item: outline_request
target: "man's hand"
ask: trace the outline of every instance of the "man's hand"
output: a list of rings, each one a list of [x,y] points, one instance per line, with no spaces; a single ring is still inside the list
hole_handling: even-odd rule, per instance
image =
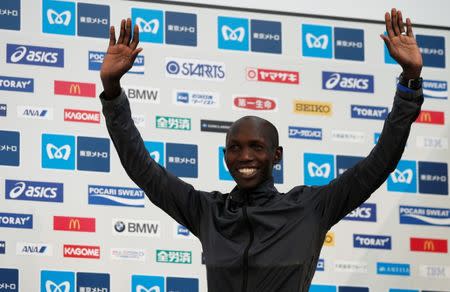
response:
[[[390,15],[387,11],[385,14],[385,22],[387,35],[380,35],[387,47],[392,58],[398,62],[403,69],[403,76],[407,79],[416,79],[420,77],[421,70],[423,65],[422,58],[420,51],[413,34],[411,22],[409,18],[406,18],[406,32],[405,29],[405,24],[403,21],[401,12],[393,8]]]
[[[116,43],[115,31],[114,26],[111,26],[110,31],[110,39],[108,48],[101,68],[100,75],[104,89],[104,93],[107,98],[113,98],[119,95],[121,91],[120,80],[123,75],[132,67],[137,56],[142,50],[142,48],[137,48],[139,41],[139,30],[137,25],[134,26],[133,37],[131,41],[131,19],[129,18],[126,20],[122,19],[120,27],[120,33],[119,38]]]

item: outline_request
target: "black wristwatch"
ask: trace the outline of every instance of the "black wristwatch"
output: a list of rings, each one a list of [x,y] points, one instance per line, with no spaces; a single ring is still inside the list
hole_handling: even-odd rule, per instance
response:
[[[401,73],[399,77],[399,83],[404,86],[412,90],[417,90],[421,88],[422,87],[423,79],[420,77],[416,79],[407,79],[403,77],[403,73]]]

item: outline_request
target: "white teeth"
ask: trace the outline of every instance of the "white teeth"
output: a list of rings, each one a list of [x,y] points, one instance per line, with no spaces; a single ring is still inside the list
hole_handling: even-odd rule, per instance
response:
[[[256,171],[256,169],[254,168],[242,168],[237,170],[242,174],[247,175],[251,175],[255,173]]]

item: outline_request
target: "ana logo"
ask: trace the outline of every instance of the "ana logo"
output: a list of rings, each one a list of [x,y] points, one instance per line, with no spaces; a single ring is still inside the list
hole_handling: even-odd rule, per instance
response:
[[[186,144],[166,143],[167,163],[167,170],[175,175],[179,177],[185,177],[198,178],[198,145]]]
[[[32,65],[47,66],[56,67],[64,67],[64,49],[56,48],[43,47],[22,45],[12,44],[7,44],[7,63],[19,64]]]
[[[100,247],[98,246],[94,246],[74,245],[70,245],[64,244],[63,249],[63,256],[65,257],[78,258],[99,259],[100,257]]]
[[[351,118],[370,119],[385,120],[388,114],[388,108],[386,107],[366,106],[364,105],[351,105]]]
[[[34,92],[34,79],[28,78],[24,78],[5,76],[0,76],[0,90],[10,91],[27,92]]]
[[[225,80],[225,64],[210,61],[206,61],[189,59],[180,59],[166,58],[166,76],[172,78],[176,78],[191,79],[209,81],[221,81]]]
[[[418,238],[410,238],[410,250],[413,251],[427,252],[442,253],[447,253],[448,251],[447,239],[440,239]]]
[[[5,179],[5,189],[6,199],[17,200],[41,201],[48,202],[63,202],[63,184],[61,183],[42,182],[28,181],[23,181],[11,180]]]
[[[21,7],[21,1],[19,0],[13,0],[11,1],[2,1],[0,4],[0,29],[16,30],[20,30]]]
[[[448,168],[447,163],[425,162],[419,161],[419,192],[422,193],[444,195],[448,195]]]
[[[282,50],[281,45],[282,41],[281,22],[270,21],[260,20],[251,20],[251,51],[256,52],[272,53],[277,54],[281,54]]]
[[[11,228],[32,229],[33,227],[33,215],[31,214],[27,214],[7,213],[0,213],[0,227]]]
[[[75,122],[91,123],[95,123],[99,124],[100,122],[100,112],[98,111],[93,111],[74,109],[64,109],[64,121]]]
[[[318,102],[300,100],[296,100],[295,102],[294,100],[294,113],[310,115],[332,116],[332,103]]]
[[[77,96],[84,97],[88,97],[95,98],[96,94],[96,87],[95,83],[87,83],[67,81],[61,81],[55,80],[54,83],[54,94],[61,95]]]
[[[377,274],[386,275],[408,276],[410,276],[410,266],[409,264],[397,263],[393,263],[377,262]]]
[[[365,75],[345,73],[336,72],[332,72],[322,71],[322,88],[326,90],[350,91],[353,92],[361,92],[374,93],[374,83],[372,75]]]
[[[73,272],[53,271],[41,270],[41,292],[75,292],[75,276]]]
[[[127,86],[123,86],[123,88],[128,98],[131,102],[143,103],[158,104],[160,103],[159,90],[160,89],[132,86],[134,87]]]
[[[139,207],[144,208],[144,203],[145,193],[140,189],[136,188],[116,187],[111,186],[89,185],[88,188],[88,204],[99,205],[124,206],[131,207]]]
[[[19,290],[19,273],[18,269],[12,269],[0,268],[0,287],[1,291],[10,292],[18,292]]]
[[[131,11],[132,19],[132,23],[138,25],[139,29],[139,33],[140,41],[144,42],[159,43],[163,43],[163,33],[164,21],[163,11],[159,10],[153,10],[137,8],[132,8]]]
[[[418,123],[433,124],[444,125],[445,121],[445,119],[444,112],[436,111],[428,111],[422,110],[419,115],[415,122]]]
[[[450,209],[436,208],[431,208],[415,206],[403,206],[399,206],[400,224],[430,225],[437,226],[443,226],[450,227]]]
[[[423,80],[422,86],[423,88],[423,93],[425,98],[446,99],[448,98],[448,90],[447,81],[426,80]]]
[[[369,235],[358,234],[354,234],[353,237],[353,244],[355,248],[363,248],[384,249],[391,249],[391,236]]]
[[[20,133],[13,131],[0,131],[0,165],[15,166],[19,166],[20,162]]]
[[[164,292],[165,282],[165,281],[164,277],[156,276],[148,276],[136,275],[132,275],[132,281],[131,279],[132,287],[132,291],[135,292]]]
[[[170,44],[188,46],[197,46],[197,16],[196,14],[166,11],[165,16],[166,26],[166,30],[165,43]]]
[[[63,231],[86,232],[96,232],[95,218],[72,217],[62,216],[53,216],[53,230]]]
[[[250,97],[234,96],[233,99],[233,104],[234,108],[239,109],[243,109],[259,111],[272,111],[277,110],[277,102],[274,98],[262,97]]]
[[[416,39],[422,55],[423,61],[424,66],[439,68],[446,68],[445,51],[445,38],[442,36],[417,35],[416,35]]]
[[[138,220],[122,219],[112,219],[113,235],[133,236],[156,237],[160,237],[160,225],[159,221]]]
[[[345,217],[344,216],[343,220],[357,221],[372,222],[376,222],[377,220],[376,208],[376,204],[372,203],[365,203],[355,209],[351,212]]]
[[[77,24],[78,36],[83,36],[103,38],[109,38],[110,16],[110,7],[107,5],[100,5],[84,3],[77,3]]]
[[[330,26],[313,25],[307,24],[302,24],[302,44],[303,56],[309,57],[332,58],[332,52],[333,48],[331,40],[332,38],[332,31]]]
[[[301,127],[289,126],[288,130],[289,138],[301,139],[322,140],[322,129],[318,128],[311,128]]]
[[[334,56],[336,59],[340,59],[360,61],[364,61],[364,30],[360,29],[355,29],[334,27],[334,39],[335,49]]]
[[[416,164],[416,161],[401,160],[398,164],[396,169],[392,172],[388,178],[387,183],[387,189],[388,191],[413,193],[417,192]]]
[[[334,178],[334,159],[333,155],[323,154],[308,153],[304,153],[304,180],[306,185],[322,185],[326,184]]]
[[[49,108],[32,106],[19,106],[18,105],[17,110],[18,117],[32,119],[39,119],[52,120],[53,118],[53,109]]]
[[[52,246],[48,244],[32,243],[28,243],[19,242],[16,246],[16,251],[17,255],[26,255],[47,256],[52,256],[53,252],[52,251]]]
[[[249,50],[249,41],[248,34],[249,28],[248,19],[242,18],[236,18],[220,16],[218,18],[217,30],[218,40],[218,47],[221,49],[247,51]]]
[[[247,80],[255,81],[268,82],[280,83],[291,84],[299,84],[299,73],[294,71],[287,71],[268,69],[256,68],[252,68],[248,67],[246,70],[246,74]]]
[[[45,33],[57,34],[68,35],[75,35],[75,3],[71,2],[59,1],[44,1],[42,9],[42,31]]]

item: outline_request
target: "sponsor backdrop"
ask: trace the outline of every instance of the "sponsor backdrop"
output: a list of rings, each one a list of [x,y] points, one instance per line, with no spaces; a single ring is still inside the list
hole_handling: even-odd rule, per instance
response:
[[[0,60],[0,291],[92,291],[162,292],[167,291],[206,291],[206,277],[201,246],[187,229],[179,225],[152,204],[125,174],[107,132],[98,97],[102,90],[98,73],[107,47],[108,27],[127,16],[140,27],[141,46],[145,48],[122,83],[131,103],[134,120],[152,157],[170,171],[200,189],[230,191],[234,185],[223,159],[224,134],[232,121],[244,115],[259,115],[271,121],[278,127],[285,155],[284,160],[273,168],[276,185],[281,192],[302,184],[323,185],[335,178],[368,154],[376,142],[391,105],[400,68],[389,56],[379,35],[384,32],[383,24],[240,11],[209,7],[196,7],[127,1],[38,1],[2,0],[0,4],[0,28],[2,35]],[[448,122],[449,113],[448,90],[449,29],[416,28],[415,32],[424,60],[423,70],[425,101],[422,112],[413,127],[402,160],[389,178],[366,203],[352,212],[328,233],[310,291],[392,291],[450,291],[449,231],[450,225]]]

